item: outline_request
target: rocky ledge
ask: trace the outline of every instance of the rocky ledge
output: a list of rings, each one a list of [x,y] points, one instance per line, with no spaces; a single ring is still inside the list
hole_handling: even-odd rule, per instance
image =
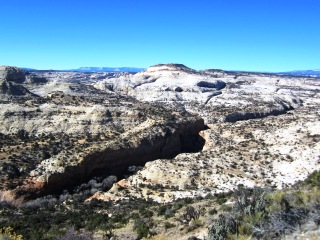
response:
[[[281,187],[305,178],[309,172],[319,169],[319,111],[319,80],[312,78],[298,78],[266,74],[229,72],[218,70],[196,71],[179,64],[167,64],[149,67],[146,71],[134,74],[113,75],[105,74],[86,74],[85,84],[81,83],[82,74],[60,73],[33,73],[35,78],[48,79],[47,81],[26,81],[22,82],[8,81],[8,76],[4,81],[21,86],[38,97],[21,98],[13,94],[2,94],[0,118],[2,124],[0,128],[0,157],[2,200],[14,199],[21,194],[25,199],[58,192],[89,180],[93,177],[102,174],[106,177],[116,175],[122,178],[124,170],[133,165],[142,165],[150,161],[154,161],[146,164],[145,168],[130,178],[121,181],[129,190],[124,192],[112,191],[106,194],[107,198],[113,199],[132,196],[155,199],[161,201],[170,201],[175,198],[201,196],[209,192],[227,191],[239,184],[250,186],[256,185]],[[162,191],[154,190],[159,187],[166,190]],[[207,124],[210,128],[205,131]]]
[[[30,174],[32,178],[28,180],[26,185],[21,188],[17,189],[18,191],[33,192],[38,188],[37,196],[57,192],[81,184],[102,171],[111,175],[121,175],[127,170],[129,166],[140,166],[152,160],[172,158],[183,152],[195,152],[201,150],[204,144],[204,140],[199,136],[199,132],[204,129],[204,122],[200,119],[190,119],[176,124],[165,121],[161,122],[156,122],[153,120],[148,120],[129,131],[123,134],[113,141],[97,143],[85,149],[81,153],[77,152],[70,155],[68,159],[60,162],[58,156],[53,157],[41,162]]]
[[[174,112],[158,104],[143,103],[131,98],[112,93],[107,93],[92,89],[92,87],[76,83],[55,82],[53,92],[47,92],[53,82],[31,82],[18,84],[31,93],[35,92],[40,93],[36,98],[22,99],[15,95],[10,95],[10,101],[4,101],[0,103],[1,107],[0,117],[2,124],[0,128],[1,143],[0,148],[1,185],[3,190],[0,199],[5,200],[13,200],[17,198],[33,198],[53,193],[58,193],[65,189],[78,185],[103,172],[104,175],[117,175],[121,176],[128,167],[134,165],[142,165],[149,161],[164,158],[172,158],[182,152],[195,152],[201,150],[205,143],[198,133],[205,128],[204,121],[200,118],[185,112]],[[4,81],[9,81],[7,77]]]

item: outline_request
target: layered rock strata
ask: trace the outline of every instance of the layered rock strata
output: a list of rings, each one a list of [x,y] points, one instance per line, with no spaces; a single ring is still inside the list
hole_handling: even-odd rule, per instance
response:
[[[101,92],[86,85],[70,82],[55,81],[54,92],[49,92],[52,81],[46,82],[26,82],[24,86],[39,94],[37,98],[21,99],[11,94],[11,100],[1,102],[0,118],[2,123],[0,130],[2,141],[0,155],[0,161],[3,172],[1,176],[3,190],[12,190],[2,192],[2,199],[9,199],[18,195],[31,198],[52,193],[60,192],[64,189],[69,188],[88,180],[99,172],[120,174],[132,165],[142,165],[149,161],[161,158],[171,158],[182,152],[193,152],[201,149],[204,143],[198,133],[205,128],[203,120],[188,113],[173,112],[157,104],[142,103],[132,98],[110,93]]]
[[[163,64],[150,67],[146,71],[136,74],[37,72],[27,73],[22,77],[2,74],[2,82],[26,89],[25,95],[18,95],[11,91],[1,92],[0,135],[1,200],[15,199],[21,193],[24,199],[54,193],[73,186],[101,173],[119,175],[129,166],[148,164],[136,174],[115,184],[108,193],[99,192],[95,197],[103,199],[118,199],[132,197],[150,198],[160,201],[171,201],[176,198],[202,196],[211,193],[230,190],[240,184],[251,187],[255,185],[281,187],[292,184],[304,178],[311,172],[320,168],[319,128],[320,81],[315,78],[282,76],[273,74],[231,72],[219,70],[196,71],[180,64]],[[205,123],[210,127],[205,130]]]

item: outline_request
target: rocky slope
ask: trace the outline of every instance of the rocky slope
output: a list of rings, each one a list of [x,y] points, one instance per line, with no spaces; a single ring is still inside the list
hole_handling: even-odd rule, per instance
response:
[[[3,100],[1,104],[0,118],[2,123],[0,128],[1,136],[1,150],[0,155],[2,172],[1,176],[2,182],[1,200],[11,200],[18,194],[26,197],[33,197],[60,191],[66,188],[82,183],[102,170],[119,173],[129,166],[143,164],[148,161],[160,158],[171,158],[184,151],[196,151],[203,143],[199,142],[199,131],[204,130],[204,122],[199,117],[195,117],[187,113],[174,113],[156,104],[151,105],[137,101],[129,97],[99,91],[89,86],[72,82],[66,82],[59,79],[39,82],[35,83],[24,79],[18,84],[25,89],[30,89],[30,97],[21,99],[14,94],[8,95],[11,101]],[[11,81],[9,76],[4,74],[4,81]],[[4,71],[11,71],[11,68],[5,68]]]
[[[319,120],[319,98],[320,82],[318,78],[291,77],[272,74],[225,72],[221,70],[207,70],[198,72],[182,65],[170,64],[150,67],[145,71],[132,76],[127,76],[98,82],[93,86],[108,91],[125,93],[146,102],[152,101],[168,105],[175,109],[183,110],[197,114],[203,118],[210,128],[200,133],[206,142],[202,152],[198,153],[181,154],[173,159],[154,161],[146,164],[144,168],[136,174],[118,183],[108,193],[97,193],[94,197],[101,199],[119,199],[131,196],[146,198],[151,198],[157,201],[171,201],[178,198],[201,196],[211,193],[231,190],[240,184],[248,187],[259,186],[273,186],[279,188],[292,184],[307,177],[312,171],[320,169]]]
[[[103,80],[93,84],[96,88],[113,92],[129,95],[146,102],[158,102],[170,105],[174,108],[181,108],[200,115],[209,123],[213,123],[217,121],[227,121],[233,122],[239,120],[243,120],[281,114],[300,106],[301,102],[300,95],[295,93],[300,90],[307,78],[299,78],[299,81],[293,81],[293,78],[276,75],[253,73],[245,73],[227,72],[220,70],[207,70],[198,72],[183,65],[173,64],[160,64],[149,68],[145,71],[132,76],[128,75],[117,78]]]
[[[132,76],[128,75],[113,79],[105,79],[107,80],[97,82],[94,86],[97,88],[114,92],[118,92],[132,96],[143,101],[154,102],[179,103],[189,101],[200,103],[204,103],[210,100],[214,96],[221,94],[220,90],[225,87],[225,82],[220,80],[206,77],[200,75],[195,71],[183,65],[178,65],[173,64],[169,65],[158,65],[148,68],[146,71],[138,73]]]
[[[240,184],[251,187],[256,185],[282,187],[305,178],[311,172],[319,168],[319,99],[320,82],[318,78],[293,77],[270,74],[229,72],[221,70],[196,71],[181,64],[159,64],[137,74],[42,72],[28,72],[6,67],[1,69],[1,81],[25,89],[25,94],[20,96],[11,91],[2,92],[0,118],[3,123],[0,127],[1,147],[0,155],[1,169],[2,200],[9,200],[20,194],[26,197],[33,197],[61,191],[84,182],[97,175],[117,175],[121,178],[129,166],[148,164],[136,174],[115,184],[108,193],[99,192],[92,197],[103,199],[120,199],[132,196],[154,199],[161,202],[183,197],[203,196],[208,193],[227,191]]]
[[[150,198],[160,202],[169,202],[179,198],[205,196],[209,194],[224,192],[235,189],[239,185],[251,188],[255,186],[282,188],[293,184],[304,179],[312,172],[320,169],[320,123],[311,121],[297,121],[297,115],[283,115],[279,120],[279,116],[238,122],[236,124],[230,123],[220,123],[208,126],[211,128],[200,133],[206,141],[203,151],[196,153],[183,153],[173,159],[159,160],[147,163],[144,168],[134,175],[118,183],[107,193],[97,193],[95,197],[99,199],[119,199],[133,196],[141,198]]]
[[[12,67],[0,67],[0,90],[0,201],[0,227],[14,225],[16,230],[32,239],[56,239],[57,229],[67,229],[71,226],[92,231],[96,239],[105,239],[107,235],[115,235],[122,239],[135,239],[139,236],[157,235],[154,239],[205,239],[213,226],[219,227],[221,214],[227,214],[236,201],[237,191],[231,195],[227,192],[241,186],[250,188],[256,186],[266,187],[264,194],[271,194],[272,199],[265,202],[279,204],[273,211],[276,220],[283,215],[292,232],[296,230],[296,237],[303,231],[309,231],[305,236],[318,236],[319,220],[316,208],[320,198],[318,188],[314,188],[309,192],[285,188],[305,178],[312,172],[320,169],[320,78],[294,77],[260,73],[230,72],[216,69],[196,71],[181,64],[159,64],[135,75],[127,73],[88,73],[37,71],[31,73]],[[242,235],[247,236],[262,229],[273,234],[279,233],[260,223],[249,229],[242,212],[240,216]],[[308,221],[301,221],[296,217],[307,212],[311,215]],[[267,215],[259,213],[248,217],[247,222]],[[281,222],[273,221],[274,226],[286,229]],[[6,203],[24,206],[14,209]],[[286,190],[270,192],[269,187]],[[247,202],[256,198],[252,195]]]

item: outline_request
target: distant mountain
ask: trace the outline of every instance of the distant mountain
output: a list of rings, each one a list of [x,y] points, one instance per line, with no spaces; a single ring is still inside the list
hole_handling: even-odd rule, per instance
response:
[[[123,67],[118,68],[104,67],[82,67],[80,68],[71,70],[71,71],[84,72],[140,72],[145,70],[145,68],[141,68]]]
[[[146,68],[123,67],[113,68],[115,67],[113,67],[81,67],[76,69],[56,70],[51,69],[49,70],[40,70],[29,68],[21,68],[28,71],[47,71],[68,72],[126,72],[135,73],[144,71]],[[305,76],[320,77],[320,69],[316,69],[318,70],[299,70],[283,72],[273,72],[275,74],[279,74],[297,76]],[[183,65],[179,66],[176,64],[167,64],[167,66],[171,66],[179,67],[183,66],[186,67]],[[246,72],[250,73],[250,71],[240,71],[231,70],[226,72]],[[158,67],[164,65],[158,64],[160,65],[155,65]],[[269,74],[272,74],[272,72],[269,72]],[[224,70],[220,70],[218,71],[222,71]]]
[[[300,70],[285,72],[279,72],[279,74],[291,75],[298,76],[309,76],[320,77],[320,69],[316,70]]]
[[[26,68],[22,67],[21,69],[28,71],[36,71],[36,69],[30,68]]]
[[[65,72],[129,72],[133,73],[140,72],[145,70],[145,68],[141,68],[123,67],[118,68],[106,67],[81,67],[77,69],[58,70],[51,70],[50,68],[50,71]],[[27,68],[21,68],[28,71],[37,71],[37,69]]]

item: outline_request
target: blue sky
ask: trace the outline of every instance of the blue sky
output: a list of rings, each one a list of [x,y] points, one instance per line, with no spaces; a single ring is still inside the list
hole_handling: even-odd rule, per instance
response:
[[[67,69],[87,66],[106,67],[146,67],[160,63],[182,63],[192,68],[199,69],[217,68],[229,70],[280,71],[306,69],[320,69],[320,0],[183,0],[151,0],[147,1],[131,0],[92,0],[88,1],[62,0],[49,1],[37,0],[0,0],[0,65],[9,65],[42,69]]]

